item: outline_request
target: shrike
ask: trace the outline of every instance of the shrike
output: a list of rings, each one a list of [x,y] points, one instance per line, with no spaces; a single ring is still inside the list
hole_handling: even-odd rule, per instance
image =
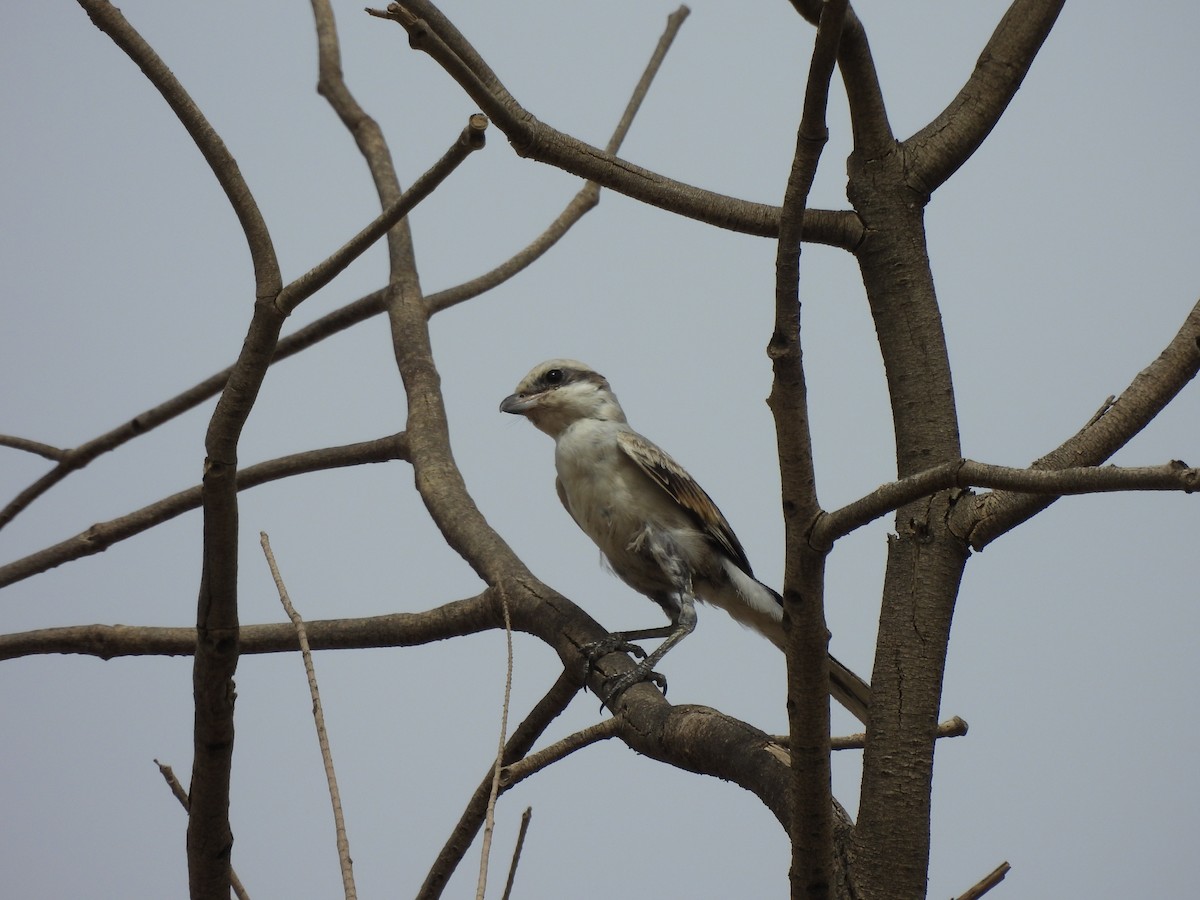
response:
[[[609,701],[633,684],[654,676],[653,667],[696,626],[695,599],[720,607],[741,623],[759,632],[782,649],[784,644],[781,595],[754,578],[749,561],[733,530],[710,497],[686,471],[663,450],[631,428],[606,379],[579,361],[554,358],[535,367],[500,404],[500,411],[521,415],[554,439],[558,497],[579,527],[594,541],[618,578],[659,604],[672,623],[671,627],[636,633],[638,637],[665,637],[663,643],[638,664],[638,668],[609,684]],[[831,695],[866,724],[870,700],[870,685],[830,656]]]

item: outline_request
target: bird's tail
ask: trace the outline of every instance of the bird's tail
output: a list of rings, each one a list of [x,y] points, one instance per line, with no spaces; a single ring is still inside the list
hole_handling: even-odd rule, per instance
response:
[[[830,690],[831,695],[865,725],[868,724],[871,698],[871,689],[868,683],[830,654],[829,658]]]
[[[869,683],[860,677],[830,654],[829,661],[831,696],[854,715],[864,725],[868,724],[871,690]],[[751,577],[746,579],[761,590],[759,594],[770,594],[770,602],[765,599],[754,605],[769,608],[770,614],[768,623],[747,622],[783,650],[785,638],[782,627],[782,597],[773,589]],[[750,592],[742,588],[743,595]]]

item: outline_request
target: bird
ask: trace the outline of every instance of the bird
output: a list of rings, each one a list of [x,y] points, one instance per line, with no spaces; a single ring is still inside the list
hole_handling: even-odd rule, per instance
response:
[[[692,476],[670,455],[631,427],[607,379],[582,362],[560,357],[536,365],[500,404],[500,411],[522,416],[555,440],[556,489],[563,506],[582,531],[597,545],[610,570],[629,586],[658,604],[670,620],[670,627],[618,633],[615,642],[597,648],[632,650],[644,657],[633,671],[616,677],[606,686],[608,706],[630,685],[651,679],[666,687],[654,668],[668,652],[696,628],[696,600],[722,608],[738,622],[760,633],[782,650],[784,645],[782,596],[755,578],[748,557],[725,516]],[[830,655],[830,694],[866,725],[869,715],[870,685]],[[649,655],[627,640],[664,636],[665,640]]]

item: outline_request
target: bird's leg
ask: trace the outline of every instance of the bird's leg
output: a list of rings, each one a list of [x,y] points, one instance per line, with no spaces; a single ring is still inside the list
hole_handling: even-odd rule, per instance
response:
[[[650,679],[666,692],[666,678],[653,669],[668,652],[695,628],[696,618],[691,572],[683,556],[670,538],[647,527],[634,541],[638,549],[647,549],[675,589],[664,598],[657,598],[673,621],[670,629],[649,629],[639,632],[627,632],[620,637],[627,642],[629,635],[636,634],[642,637],[665,636],[665,640],[651,653],[639,662],[633,670],[606,681],[604,702],[610,709],[622,693],[633,685]]]
[[[581,650],[588,660],[588,673],[602,657],[614,652],[622,652],[631,654],[641,659],[647,657],[647,651],[634,642],[652,638],[667,638],[673,631],[675,626],[662,626],[664,627],[614,632],[600,640],[584,645]]]
[[[637,663],[633,670],[613,677],[605,683],[605,690],[604,702],[610,709],[624,691],[635,684],[648,680],[656,683],[665,694],[667,680],[653,669],[673,647],[694,630],[696,623],[696,615],[694,601],[691,594],[677,596],[679,607],[673,626],[662,643],[651,653]]]

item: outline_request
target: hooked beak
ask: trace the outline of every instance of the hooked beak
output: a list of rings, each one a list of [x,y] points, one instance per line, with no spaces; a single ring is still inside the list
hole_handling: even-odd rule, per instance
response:
[[[499,409],[503,412],[522,415],[532,408],[537,405],[538,395],[528,396],[523,396],[519,394],[512,394],[504,399],[501,403]]]

